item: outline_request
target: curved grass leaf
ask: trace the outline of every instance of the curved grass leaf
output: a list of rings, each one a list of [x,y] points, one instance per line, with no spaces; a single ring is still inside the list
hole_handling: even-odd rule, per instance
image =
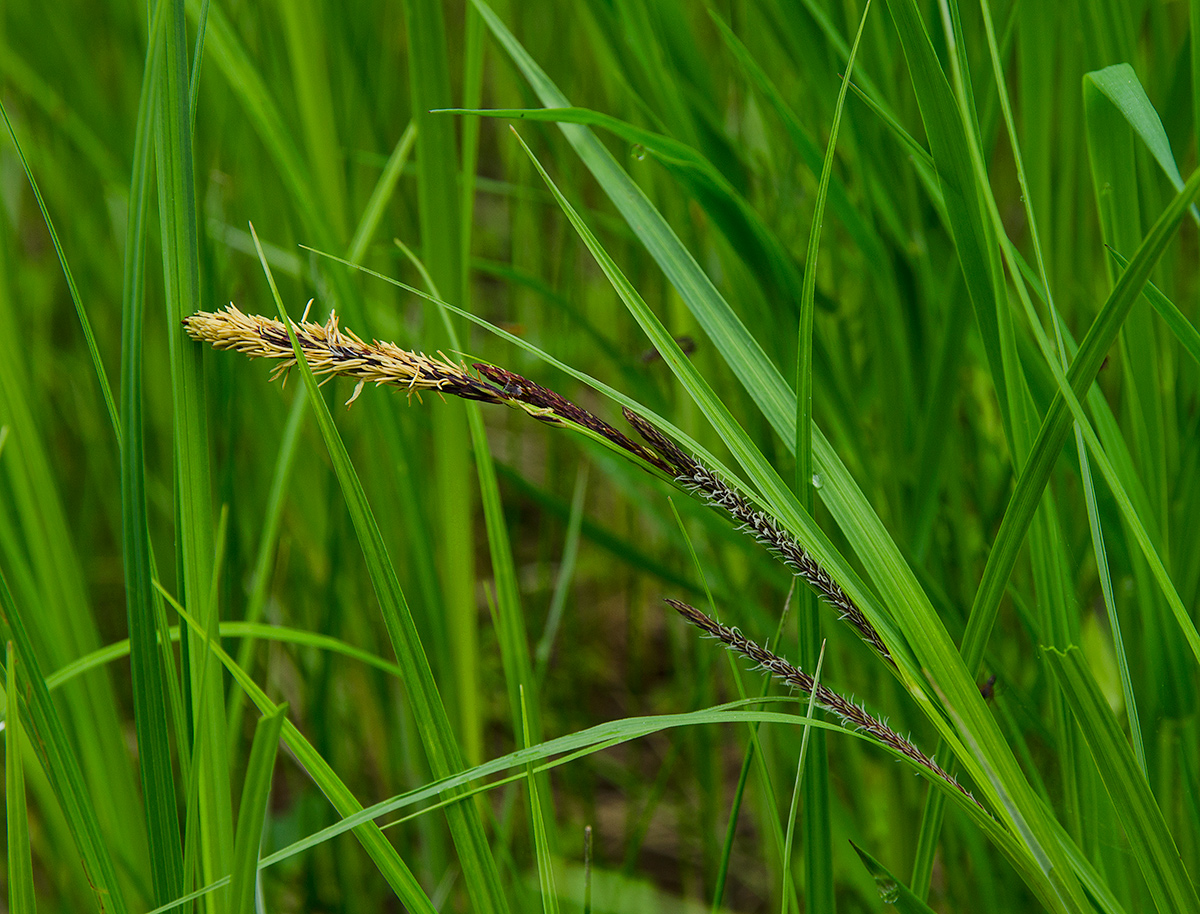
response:
[[[1159,116],[1132,67],[1127,63],[1119,63],[1105,68],[1087,73],[1084,77],[1085,86],[1093,88],[1107,98],[1124,117],[1149,150],[1160,167],[1177,191],[1183,188],[1184,182],[1172,153],[1169,141]],[[1200,214],[1193,208],[1193,217],[1200,221]]]

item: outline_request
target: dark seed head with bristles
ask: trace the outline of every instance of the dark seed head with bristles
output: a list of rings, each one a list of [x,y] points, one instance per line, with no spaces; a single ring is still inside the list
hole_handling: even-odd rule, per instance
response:
[[[810,675],[742,634],[738,629],[722,624],[695,607],[678,600],[666,599],[667,603],[689,622],[788,685],[812,696],[818,706],[834,715],[846,726],[868,734],[914,762],[974,801],[974,797],[933,759],[918,748],[907,738],[893,730],[883,721],[868,713],[864,708],[818,682]]]

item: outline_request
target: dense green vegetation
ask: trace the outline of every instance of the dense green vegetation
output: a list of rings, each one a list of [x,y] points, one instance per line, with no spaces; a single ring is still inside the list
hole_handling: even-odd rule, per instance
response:
[[[9,911],[201,911],[878,911],[1185,912],[1199,910],[1200,392],[1197,238],[1200,2],[979,0],[505,3],[166,2],[106,4],[6,4],[0,24],[0,197],[0,638],[7,643],[4,686]],[[621,406],[648,417],[683,448],[674,459],[560,422],[510,384],[499,404],[315,377],[303,362],[282,386],[264,364],[190,340],[183,318],[234,302],[246,313],[298,320],[310,298],[309,319],[460,363],[489,362],[558,391],[636,440]],[[694,604],[803,668],[791,683],[852,697],[895,735],[768,678],[686,624],[662,598]],[[695,494],[668,478],[695,456],[718,477]],[[798,543],[823,599],[778,560]],[[764,659],[715,624],[708,631]]]

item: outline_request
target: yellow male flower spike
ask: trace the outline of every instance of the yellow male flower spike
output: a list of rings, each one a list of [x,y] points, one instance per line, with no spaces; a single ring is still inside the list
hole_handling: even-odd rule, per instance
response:
[[[343,375],[358,379],[359,383],[347,404],[355,400],[365,383],[396,385],[410,391],[435,390],[463,398],[493,403],[508,403],[508,399],[492,386],[470,375],[464,367],[401,348],[390,342],[365,342],[352,332],[341,328],[334,312],[324,325],[303,319],[292,324],[307,361],[315,376]],[[196,312],[183,320],[184,328],[193,339],[211,344],[215,349],[232,349],[253,358],[267,358],[279,361],[271,380],[288,372],[297,363],[286,328],[280,321],[257,315],[247,315],[231,304],[219,312]]]

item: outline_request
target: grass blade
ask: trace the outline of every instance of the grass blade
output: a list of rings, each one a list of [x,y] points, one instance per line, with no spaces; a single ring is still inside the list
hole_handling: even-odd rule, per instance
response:
[[[229,896],[231,914],[255,914],[255,895],[261,842],[265,821],[273,771],[281,733],[288,709],[287,703],[281,703],[273,712],[260,718],[256,726],[238,813]]]
[[[16,690],[8,692],[10,702],[25,701],[25,712],[21,716],[29,721],[31,742],[67,821],[80,859],[94,893],[97,910],[123,914],[128,910],[109,851],[109,845],[101,831],[91,795],[43,677],[23,616],[14,601],[4,574],[0,570],[0,626],[4,640],[13,644],[17,667]]]
[[[344,830],[353,832],[405,907],[414,914],[435,914],[436,909],[398,853],[371,816],[349,823]],[[299,730],[284,716],[282,720],[282,739],[297,762],[308,774],[344,821],[350,820],[364,809],[351,791]],[[263,715],[270,716],[279,708],[214,640],[207,640],[207,649],[218,659]],[[165,596],[191,630],[194,637],[205,640],[208,634],[199,621],[164,592]],[[210,885],[192,895],[199,896],[217,887]],[[222,886],[228,883],[228,876],[219,881]],[[180,900],[168,907],[173,908],[184,901]]]
[[[405,672],[404,681],[433,776],[443,778],[462,768],[461,757],[408,606],[364,491],[303,354],[268,266],[259,252],[282,321],[288,327],[300,373],[349,510],[397,659]],[[463,802],[447,806],[446,813],[474,904],[482,910],[502,912],[506,910],[497,872],[476,806]]]
[[[1131,846],[1131,854],[1141,869],[1156,908],[1162,912],[1186,912],[1200,910],[1200,899],[1191,878],[1184,867],[1177,847],[1155,798],[1121,729],[1099,688],[1087,668],[1079,648],[1074,647],[1066,652],[1044,647],[1043,653],[1060,683],[1078,722]]]
[[[6,824],[8,847],[8,866],[9,910],[15,914],[36,914],[30,837],[25,792],[23,758],[25,740],[22,723],[20,693],[18,689],[15,656],[12,641],[6,643],[6,670],[5,693],[7,700],[5,712],[5,744]]]
[[[201,304],[200,261],[190,100],[189,53],[183,0],[170,0],[163,16],[163,68],[159,87],[156,149],[165,299],[171,367],[178,560],[186,605],[203,613],[206,626],[215,631],[219,607],[210,597],[213,571],[213,524],[208,427],[202,356],[186,337],[181,321]],[[202,880],[208,881],[229,871],[233,846],[232,797],[224,715],[224,696],[220,666],[205,664],[206,652],[187,650],[196,768],[199,838],[197,846]],[[217,910],[224,901],[219,897],[208,902]]]

